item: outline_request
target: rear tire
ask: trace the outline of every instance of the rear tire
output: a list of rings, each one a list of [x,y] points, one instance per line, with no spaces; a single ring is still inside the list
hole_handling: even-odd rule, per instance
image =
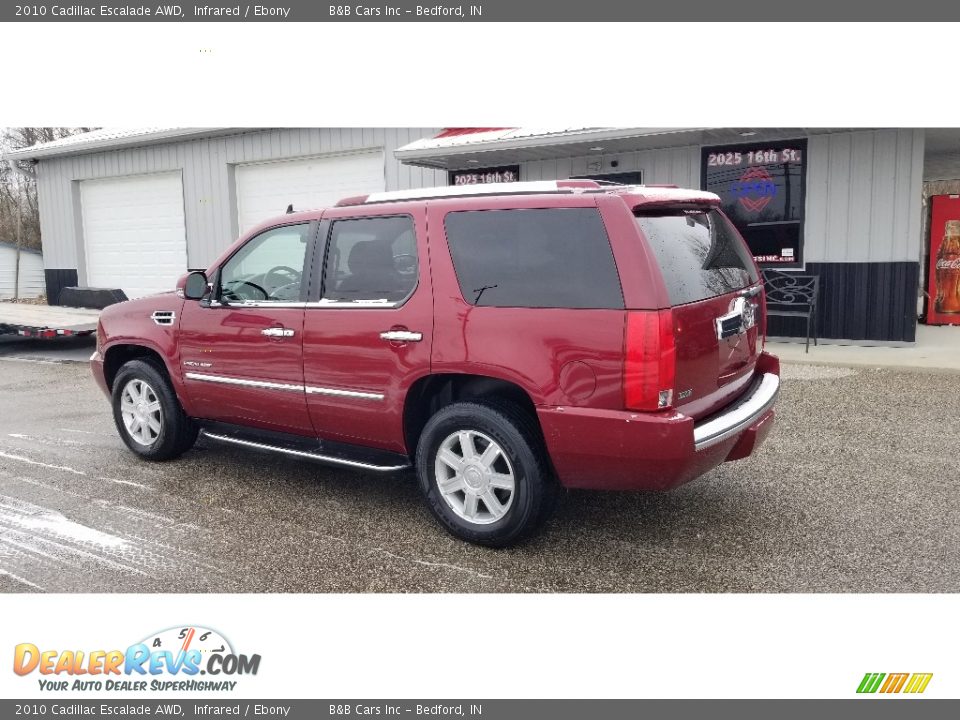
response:
[[[416,456],[416,470],[427,504],[440,523],[454,536],[472,543],[493,547],[508,547],[516,544],[537,530],[551,513],[556,492],[556,484],[551,474],[539,428],[529,414],[515,404],[502,401],[456,403],[442,408],[426,424],[419,441]]]
[[[142,458],[155,461],[169,460],[180,456],[194,445],[198,434],[198,426],[185,414],[167,377],[154,363],[144,360],[132,360],[121,367],[114,380],[112,392],[113,417],[118,431],[127,447]]]

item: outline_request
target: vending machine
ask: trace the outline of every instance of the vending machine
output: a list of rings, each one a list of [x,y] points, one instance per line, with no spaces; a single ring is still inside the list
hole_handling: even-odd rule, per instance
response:
[[[931,217],[929,235],[929,259],[928,294],[926,301],[926,323],[933,325],[960,325],[960,195],[939,195],[931,197]]]

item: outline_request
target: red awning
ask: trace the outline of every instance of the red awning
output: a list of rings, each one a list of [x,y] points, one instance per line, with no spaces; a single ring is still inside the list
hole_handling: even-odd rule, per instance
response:
[[[494,131],[513,129],[511,128],[499,127],[497,128],[444,128],[440,133],[435,136],[435,139],[447,138]]]

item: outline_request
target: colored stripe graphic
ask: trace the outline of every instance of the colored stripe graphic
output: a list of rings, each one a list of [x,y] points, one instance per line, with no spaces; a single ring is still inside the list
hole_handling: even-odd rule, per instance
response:
[[[890,673],[880,689],[880,693],[899,693],[909,677],[909,673]]]
[[[932,678],[933,674],[931,673],[914,673],[904,692],[907,693],[923,693]]]
[[[856,692],[859,693],[875,693],[879,687],[881,682],[885,678],[885,673],[866,673]]]
[[[907,693],[914,694],[923,693],[932,678],[933,673],[892,673],[888,675],[883,673],[866,673],[855,692],[862,694],[880,693],[887,694]]]

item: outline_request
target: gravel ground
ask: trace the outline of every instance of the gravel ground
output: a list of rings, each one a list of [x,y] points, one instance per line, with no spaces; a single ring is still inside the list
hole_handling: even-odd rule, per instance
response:
[[[688,485],[667,494],[566,493],[545,533],[519,548],[496,551],[463,544],[440,530],[421,502],[413,477],[366,476],[202,441],[179,461],[157,465],[137,460],[118,439],[106,402],[83,365],[14,360],[0,352],[0,591],[103,592],[504,592],[955,592],[960,590],[960,494],[957,490],[960,445],[953,441],[960,398],[955,375],[786,364],[777,424],[758,456],[726,465]]]

